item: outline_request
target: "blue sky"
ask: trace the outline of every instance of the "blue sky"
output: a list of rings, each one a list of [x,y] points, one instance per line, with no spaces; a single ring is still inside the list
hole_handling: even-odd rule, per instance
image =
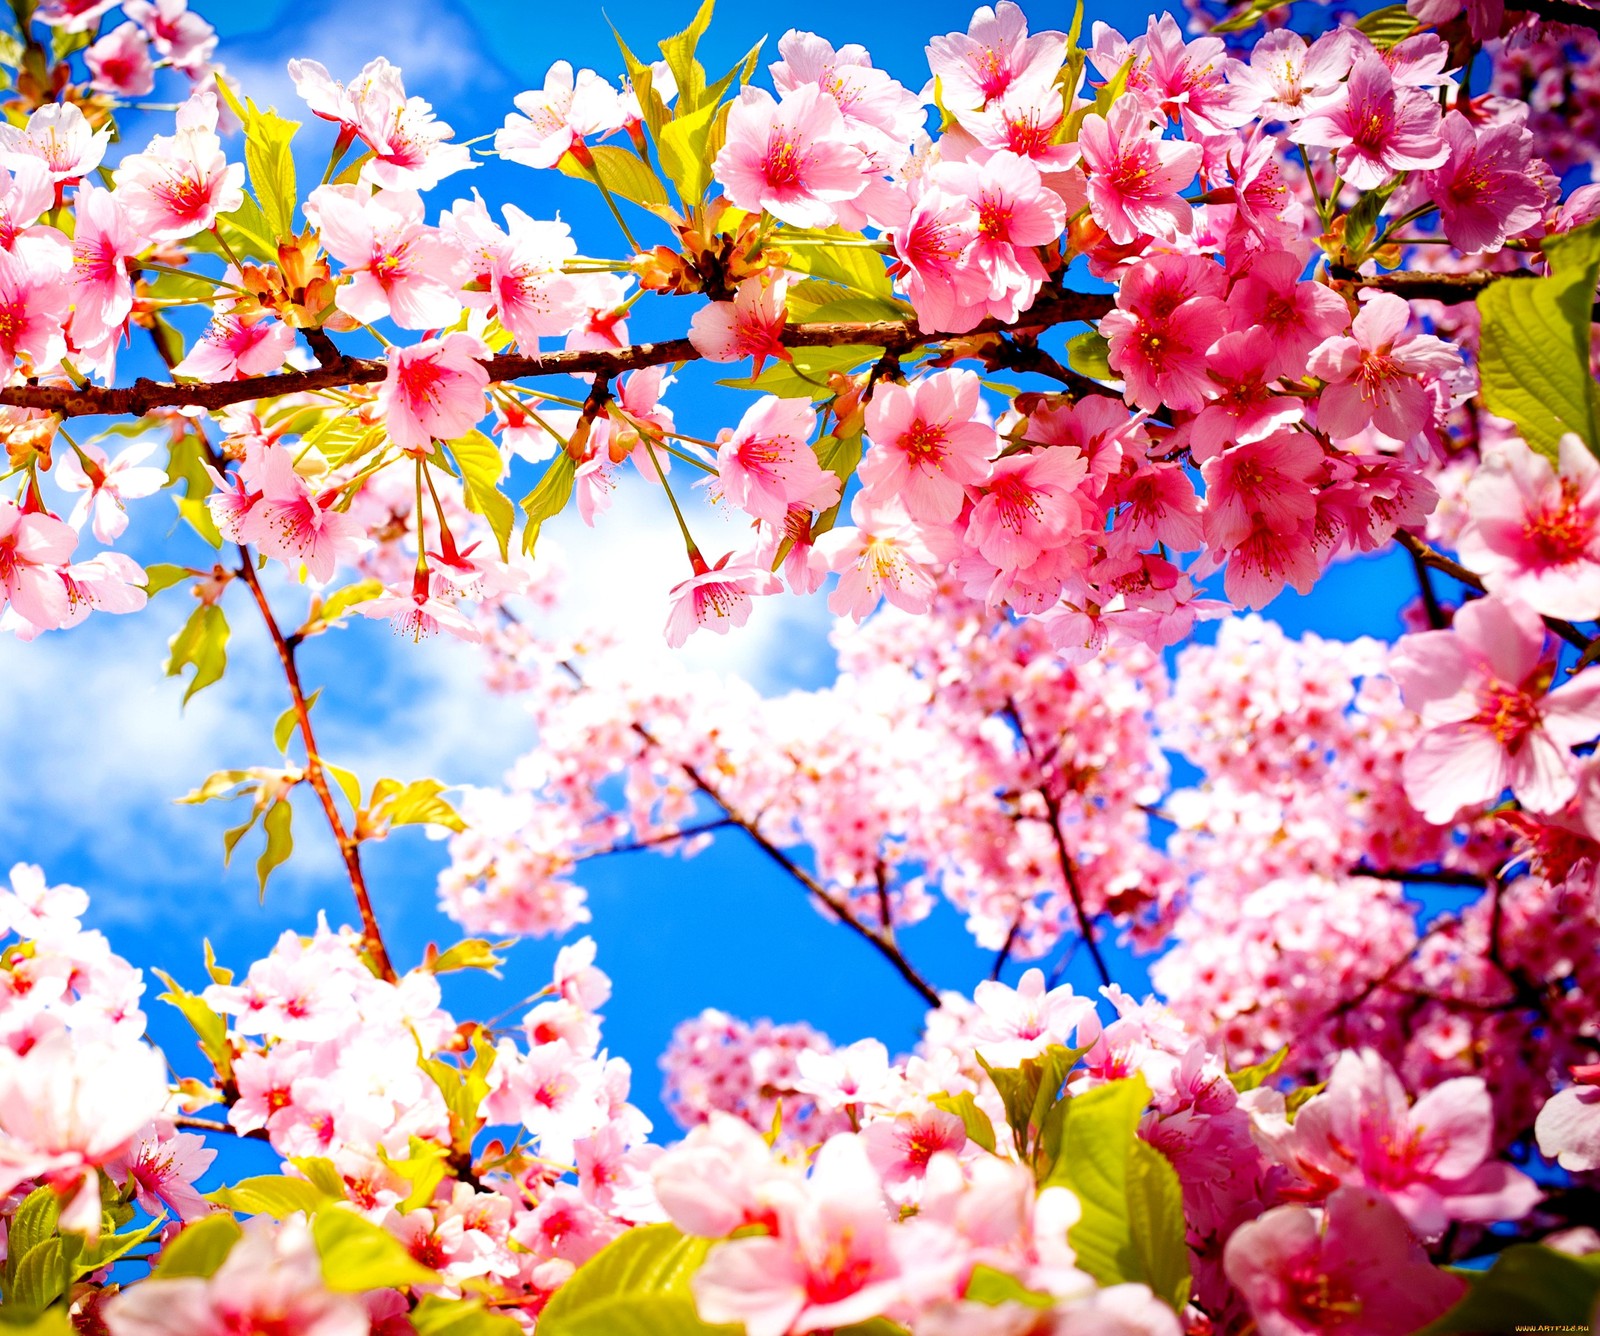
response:
[[[166,641],[190,610],[188,594],[175,589],[134,619],[104,617],[29,645],[0,641],[0,738],[12,763],[0,770],[0,850],[92,892],[91,918],[136,965],[165,967],[193,987],[203,981],[199,940],[209,936],[225,962],[241,968],[285,929],[309,930],[319,909],[337,923],[355,918],[330,840],[310,805],[297,805],[295,857],[257,904],[251,838],[231,871],[221,868],[221,832],[244,814],[222,803],[196,809],[171,802],[217,768],[274,762],[270,726],[287,701],[264,635],[243,604],[229,604],[235,631],[227,679],[180,709],[181,687],[160,674]],[[913,1043],[922,1012],[917,999],[864,945],[820,919],[797,889],[736,838],[688,862],[638,853],[592,862],[585,874],[602,964],[618,985],[606,1012],[606,1043],[635,1065],[635,1100],[663,1125],[655,1064],[676,1022],[710,1005],[746,1016],[807,1020],[844,1042],[872,1032],[902,1051]],[[523,3],[348,0],[311,7],[278,2],[214,7],[223,60],[257,102],[299,115],[283,65],[292,54],[319,58],[340,78],[382,53],[405,69],[408,90],[429,98],[464,139],[496,128],[514,96],[560,57],[615,73],[615,47],[598,5],[542,6],[534,25]],[[434,775],[449,783],[493,783],[533,738],[522,708],[481,688],[477,652],[445,640],[413,646],[366,622],[306,644],[302,659],[307,683],[326,687],[317,719],[324,753],[364,777]],[[703,48],[708,66],[725,68],[758,37],[798,26],[867,45],[877,60],[914,88],[927,77],[921,46],[929,35],[965,27],[972,7],[940,0],[907,10],[810,0],[804,5],[725,6]],[[567,514],[548,530],[565,547],[577,600],[658,624],[676,555],[668,513],[636,487],[594,537]],[[832,675],[820,602],[771,599],[743,636],[693,647],[695,662],[744,674],[766,691],[822,684]],[[1293,633],[1394,635],[1398,600],[1410,594],[1410,567],[1394,555],[1336,566],[1311,598],[1284,597],[1270,611]],[[403,966],[456,933],[435,908],[434,879],[444,848],[410,831],[366,853],[391,951]],[[545,217],[559,209],[592,254],[613,245],[611,222],[585,189],[556,175],[491,164],[458,181]],[[969,990],[988,967],[950,910],[905,934],[907,951],[937,984]],[[454,978],[447,999],[460,1015],[490,1015],[541,985],[558,944],[529,942],[514,950],[503,981]],[[605,10],[639,53],[689,19],[689,5],[624,2]],[[687,380],[671,400],[688,431],[710,429],[739,410],[728,394]],[[159,497],[135,508],[130,548],[145,560],[160,560],[173,514]],[[152,1003],[152,1032],[182,1066],[193,1049],[181,1021]],[[1094,7],[1089,14],[1134,31],[1145,17],[1126,7]],[[1066,26],[1070,10],[1053,4],[1029,6],[1035,26]],[[302,608],[305,594],[274,578],[273,596],[284,608]],[[1143,969],[1122,958],[1121,982],[1137,991]],[[692,518],[715,546],[717,520],[702,514]],[[1069,976],[1084,990],[1094,985],[1081,958]]]

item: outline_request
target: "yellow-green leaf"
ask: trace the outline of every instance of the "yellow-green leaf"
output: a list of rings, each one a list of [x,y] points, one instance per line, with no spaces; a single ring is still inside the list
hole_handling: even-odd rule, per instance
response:
[[[531,557],[535,553],[538,536],[544,522],[563,510],[574,491],[576,464],[568,453],[561,451],[552,460],[537,485],[519,504],[527,517],[522,544],[525,553]]]
[[[508,559],[509,539],[515,516],[511,500],[498,490],[498,483],[505,473],[505,463],[498,446],[481,432],[475,430],[450,442],[448,446],[460,472],[467,508],[487,519],[496,540],[502,560]]]
[[[594,166],[592,171],[569,152],[556,164],[562,173],[573,178],[592,181],[597,177],[609,192],[644,206],[665,206],[670,202],[663,184],[653,171],[632,151],[618,146],[593,145],[588,150]]]
[[[185,704],[197,692],[221,679],[226,667],[226,648],[229,636],[228,622],[219,604],[202,604],[197,607],[183,627],[169,642],[169,655],[165,668],[166,676],[179,676],[185,668],[192,667],[195,671],[183,696]]]
[[[321,1260],[325,1284],[332,1290],[347,1293],[439,1282],[438,1273],[418,1263],[394,1235],[341,1204],[320,1209],[313,1220],[312,1232]]]
[[[186,1226],[162,1251],[160,1259],[149,1277],[154,1280],[173,1279],[183,1277],[210,1277],[217,1272],[244,1231],[231,1214],[218,1213],[203,1217]]]

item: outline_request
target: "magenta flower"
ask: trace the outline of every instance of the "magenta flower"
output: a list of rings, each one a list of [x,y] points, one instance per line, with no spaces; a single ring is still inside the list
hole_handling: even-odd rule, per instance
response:
[[[1408,302],[1393,293],[1379,293],[1367,298],[1352,324],[1351,335],[1329,338],[1311,352],[1308,369],[1327,383],[1318,401],[1317,425],[1336,441],[1352,437],[1371,425],[1384,434],[1402,442],[1411,440],[1431,422],[1434,412],[1431,382],[1461,367],[1460,352],[1431,334],[1404,336],[1410,313]]]
[[[387,348],[388,370],[375,401],[391,438],[401,449],[429,452],[435,439],[448,440],[464,435],[484,416],[489,375],[482,363],[491,355],[481,340],[460,331],[410,346]]]
[[[1192,231],[1193,207],[1178,193],[1193,181],[1205,150],[1199,145],[1163,139],[1150,123],[1149,114],[1136,96],[1126,93],[1113,104],[1105,118],[1093,112],[1085,117],[1078,138],[1088,182],[1088,202],[1092,217],[1117,244],[1129,244],[1143,234],[1169,238]]]
[[[1442,132],[1449,149],[1449,158],[1440,168],[1420,174],[1415,203],[1436,202],[1445,235],[1458,250],[1469,254],[1496,251],[1510,238],[1540,223],[1548,196],[1546,185],[1548,170],[1533,154],[1534,136],[1514,120],[1477,128],[1459,112],[1452,109],[1444,118]]]
[[[913,521],[946,525],[957,518],[965,498],[965,486],[983,483],[999,444],[991,426],[972,420],[979,404],[980,385],[976,373],[967,370],[939,371],[909,386],[888,382],[879,384],[866,410],[866,431],[872,446],[860,468],[861,480],[875,496],[899,496]]]
[[[837,616],[849,615],[859,623],[872,613],[882,599],[906,612],[920,613],[928,611],[938,585],[936,570],[955,555],[955,544],[946,529],[912,524],[898,498],[875,501],[862,491],[851,501],[852,526],[834,529],[816,538],[813,545],[814,562],[840,576],[838,585],[829,598],[828,608]]]
[[[1566,434],[1559,443],[1559,474],[1548,459],[1514,438],[1487,456],[1468,484],[1464,495],[1466,520],[1455,544],[1462,561],[1483,578],[1490,591],[1520,600],[1543,615],[1580,620],[1591,619],[1600,609],[1600,463],[1577,435]]]
[[[1026,567],[1082,529],[1086,513],[1078,498],[1079,487],[1088,474],[1082,451],[1072,446],[1054,446],[1002,458],[996,464],[969,516],[966,539],[985,559],[1004,572]]]
[[[353,556],[364,526],[354,517],[336,508],[340,489],[331,487],[315,495],[295,470],[290,448],[274,445],[263,452],[261,474],[262,497],[237,525],[241,542],[256,544],[265,555],[281,560],[292,569],[303,564],[313,580],[324,584],[331,578],[339,560]]]
[[[91,73],[91,83],[96,90],[125,98],[141,97],[154,89],[154,64],[150,55],[148,39],[136,23],[124,22],[96,41],[84,53],[85,61]]]
[[[1349,184],[1363,190],[1377,188],[1399,172],[1440,167],[1449,156],[1437,103],[1418,90],[1397,87],[1390,68],[1377,53],[1366,53],[1354,62],[1343,96],[1313,112],[1298,123],[1289,136],[1294,143],[1336,149],[1338,170]]]
[[[768,595],[781,591],[781,581],[769,569],[750,561],[731,562],[732,554],[726,554],[712,567],[708,567],[697,552],[690,555],[695,574],[673,588],[665,635],[670,648],[679,649],[696,629],[708,629],[721,636],[731,628],[745,626],[753,609],[751,595]]]
[[[1405,703],[1420,715],[1426,730],[1406,754],[1402,771],[1407,797],[1430,822],[1447,825],[1461,809],[1493,803],[1509,787],[1526,808],[1542,813],[1558,812],[1576,794],[1576,760],[1569,750],[1600,735],[1600,669],[1588,668],[1548,695],[1550,668],[1544,657],[1545,632],[1538,615],[1526,605],[1497,595],[1470,602],[1456,613],[1451,629],[1404,636],[1391,656],[1388,671],[1400,686]]]
[[[731,203],[750,212],[767,211],[782,222],[801,228],[824,228],[837,222],[836,204],[858,197],[870,182],[866,155],[850,141],[838,105],[816,86],[807,83],[776,102],[768,92],[751,86],[744,87],[728,116],[726,142],[714,161],[713,171]]]
[[[791,505],[802,502],[814,509],[825,509],[839,499],[839,478],[822,469],[809,440],[817,418],[806,399],[783,399],[767,394],[746,410],[734,432],[721,443],[717,457],[721,491],[726,500],[755,518],[781,526]]]
[[[120,330],[132,310],[133,289],[128,262],[149,243],[124,214],[116,194],[85,183],[77,189],[72,257],[71,290],[73,305],[71,327],[75,345],[82,347],[96,346]]]
[[[1100,332],[1108,339],[1110,364],[1125,380],[1128,399],[1141,408],[1201,409],[1214,385],[1208,373],[1208,351],[1226,327],[1227,309],[1221,300],[1224,273],[1214,262],[1196,257],[1159,253],[1131,265],[1117,295],[1117,307],[1100,321]]]
[[[19,247],[17,251],[0,251],[0,357],[12,364],[21,361],[30,364],[35,373],[50,369],[66,354],[65,329],[70,291],[57,264],[54,248]]]
[[[1228,1240],[1224,1253],[1225,1274],[1246,1300],[1260,1336],[1300,1336],[1304,1333],[1346,1332],[1353,1336],[1407,1336],[1440,1315],[1465,1291],[1464,1282],[1432,1266],[1400,1214],[1381,1195],[1361,1188],[1340,1188],[1330,1196],[1322,1212],[1295,1205],[1278,1206],[1238,1228]]]
[[[913,193],[907,216],[892,229],[889,238],[894,247],[897,263],[892,271],[900,278],[923,331],[959,332],[971,329],[986,313],[990,282],[977,266],[965,262],[978,233],[978,215],[970,198],[929,185]]]
[[[1325,284],[1303,279],[1304,262],[1290,251],[1270,250],[1257,253],[1228,293],[1227,312],[1232,330],[1250,333],[1270,354],[1268,365],[1273,375],[1302,375],[1313,348],[1349,328],[1351,311],[1343,298]]]
[[[1277,352],[1255,332],[1237,331],[1221,337],[1208,354],[1208,374],[1213,383],[1207,403],[1190,425],[1190,449],[1195,462],[1204,463],[1231,445],[1255,442],[1299,421],[1303,414],[1303,402],[1295,396],[1277,393],[1272,386],[1276,378],[1267,369],[1277,361]]]

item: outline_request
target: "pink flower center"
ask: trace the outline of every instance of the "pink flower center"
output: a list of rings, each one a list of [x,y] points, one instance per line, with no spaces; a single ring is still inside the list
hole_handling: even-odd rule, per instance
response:
[[[806,1289],[808,1302],[819,1305],[837,1302],[856,1293],[871,1279],[874,1268],[871,1256],[853,1254],[854,1232],[847,1229],[832,1241],[825,1254],[815,1259],[807,1274]]]
[[[1479,712],[1472,721],[1487,729],[1506,752],[1515,753],[1540,724],[1540,716],[1534,699],[1525,692],[1498,682],[1491,682],[1479,696]]]
[[[1594,534],[1593,524],[1578,509],[1577,484],[1564,478],[1561,482],[1561,500],[1529,517],[1524,528],[1524,538],[1533,544],[1544,561],[1553,564],[1564,564],[1584,558]]]
[[[1327,1274],[1310,1261],[1293,1268],[1284,1278],[1284,1312],[1299,1320],[1305,1330],[1337,1330],[1351,1326],[1361,1314],[1362,1305],[1344,1278]]]
[[[910,464],[914,465],[931,464],[936,466],[944,454],[945,444],[945,433],[942,427],[926,423],[919,418],[901,438],[900,444]]]
[[[804,157],[797,142],[775,132],[769,142],[764,165],[764,173],[769,186],[782,190],[795,190],[801,188],[804,165]]]

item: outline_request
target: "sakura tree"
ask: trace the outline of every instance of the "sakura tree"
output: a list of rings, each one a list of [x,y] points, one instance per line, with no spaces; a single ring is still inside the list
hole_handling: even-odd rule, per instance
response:
[[[302,108],[264,108],[218,64],[215,31],[178,0],[14,0],[0,156],[0,423],[15,491],[0,500],[0,627],[22,639],[193,598],[165,667],[191,697],[224,676],[232,618],[264,625],[286,690],[257,765],[198,776],[183,802],[244,801],[224,852],[253,846],[263,895],[314,811],[343,868],[322,915],[237,971],[185,942],[158,975],[197,1043],[163,1057],[146,1037],[145,976],[84,922],[87,894],[20,862],[0,896],[0,1328],[43,1336],[546,1335],[1156,1336],[1590,1329],[1600,1294],[1600,404],[1593,337],[1600,252],[1600,11],[1583,0],[1418,0],[1357,15],[1263,1],[1156,16],[1129,38],[1078,9],[1058,32],[1007,0],[927,43],[925,69],[880,69],[864,48],[793,30],[717,77],[698,60],[711,2],[647,64],[621,39],[614,71],[551,64],[545,83],[460,140],[393,65],[288,65]],[[585,865],[628,851],[683,858],[736,839],[917,994],[927,1016],[914,1052],[720,1011],[684,1018],[662,1063],[682,1136],[650,1125],[601,1033],[611,985],[587,936]],[[538,741],[496,788],[355,774],[319,747],[313,706],[359,684],[305,680],[300,649],[357,617],[481,644],[486,687],[527,704]],[[648,497],[681,539],[640,560],[679,572],[648,650],[599,615],[553,622],[562,580],[540,530],[566,509],[603,532],[618,488]],[[737,634],[762,602],[822,592],[834,617],[837,683],[773,698],[684,662],[691,636]],[[1401,639],[1293,637],[1255,611],[1350,559],[1399,548],[1417,582]],[[465,937],[397,960],[373,906],[370,845],[447,837],[438,905]],[[943,901],[993,960],[988,978],[933,979],[910,931]],[[609,216],[593,237],[541,213],[551,170],[595,188]],[[500,970],[506,1011],[464,1020],[445,1007],[450,974]],[[503,955],[521,937],[565,938],[548,981]],[[490,203],[466,174],[493,157],[525,184]],[[1149,956],[1148,979],[1117,978],[1111,942]],[[276,1173],[236,1174],[233,1142],[257,1143]],[[1061,982],[1075,954],[1095,971],[1098,995]]]

